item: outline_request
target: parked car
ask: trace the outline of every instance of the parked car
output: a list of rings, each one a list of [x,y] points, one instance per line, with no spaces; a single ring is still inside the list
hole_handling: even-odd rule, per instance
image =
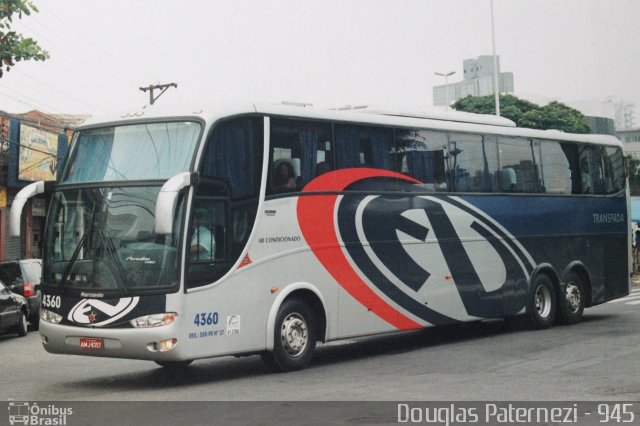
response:
[[[27,319],[29,314],[27,300],[18,294],[11,292],[5,284],[0,281],[0,333],[13,332],[17,332],[19,336],[25,336],[27,333]]]
[[[23,259],[19,260],[0,262],[0,281],[4,282],[10,291],[24,297],[27,301],[29,315],[28,320],[37,330],[39,322],[39,309],[41,296],[40,287],[42,272],[42,264],[41,259]]]

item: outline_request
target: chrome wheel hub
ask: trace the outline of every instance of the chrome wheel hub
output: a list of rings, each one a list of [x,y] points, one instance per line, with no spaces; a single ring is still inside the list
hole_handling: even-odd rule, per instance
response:
[[[577,312],[581,304],[581,299],[582,299],[579,287],[575,283],[571,282],[567,284],[565,292],[566,300],[568,309],[573,313]]]
[[[284,349],[290,356],[295,357],[301,355],[307,346],[309,337],[307,321],[300,314],[292,313],[286,317],[282,324],[280,337]]]
[[[551,309],[551,294],[549,289],[545,286],[540,286],[536,289],[535,296],[535,308],[540,318],[545,318],[549,316]]]

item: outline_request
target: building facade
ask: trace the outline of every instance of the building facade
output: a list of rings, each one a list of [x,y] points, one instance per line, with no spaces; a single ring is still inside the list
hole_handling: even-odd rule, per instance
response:
[[[20,189],[33,182],[41,180],[55,180],[57,172],[72,136],[74,128],[88,117],[86,116],[58,115],[45,114],[35,110],[24,114],[11,114],[0,111],[1,132],[0,137],[0,261],[25,258],[38,258],[42,257],[41,244],[43,237],[45,217],[49,202],[46,196],[35,197],[26,204],[24,209],[21,238],[14,238],[9,235],[9,213],[13,200]]]
[[[605,134],[609,135],[616,136],[615,123],[613,119],[608,117],[595,116],[591,116],[585,115],[585,117],[588,122],[591,129],[591,133],[596,134]]]
[[[491,95],[495,93],[493,78],[494,74],[494,65],[493,56],[489,55],[485,55],[477,58],[465,59],[463,62],[463,80],[433,87],[433,102],[434,106],[447,106],[447,99],[450,105],[457,100],[469,96],[484,96]],[[498,71],[498,77],[499,93],[506,93],[513,94],[514,90],[514,80],[513,73],[509,72],[504,73],[500,72],[500,59],[498,55],[496,59]]]

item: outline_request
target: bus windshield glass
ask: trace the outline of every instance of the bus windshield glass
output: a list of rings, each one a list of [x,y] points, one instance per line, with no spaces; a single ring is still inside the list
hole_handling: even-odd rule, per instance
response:
[[[55,192],[51,210],[51,218],[46,234],[46,245],[47,249],[44,275],[48,284],[60,288],[84,290],[95,290],[127,294],[132,291],[165,289],[175,287],[178,281],[177,256],[177,243],[180,232],[180,221],[176,219],[173,235],[158,235],[154,233],[154,210],[160,186],[144,186],[140,187],[113,187],[77,189]],[[183,209],[180,201],[178,209]]]
[[[189,121],[182,122],[156,122],[89,129],[80,131],[73,146],[69,162],[66,166],[60,183],[65,184],[110,181],[152,180],[167,179],[180,172],[189,170],[201,128],[200,123]]]

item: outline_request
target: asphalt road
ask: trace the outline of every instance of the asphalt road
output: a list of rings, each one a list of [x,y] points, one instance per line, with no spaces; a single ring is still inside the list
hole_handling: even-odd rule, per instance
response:
[[[571,326],[558,326],[542,331],[529,331],[519,324],[507,324],[502,321],[489,321],[461,326],[382,336],[333,343],[319,347],[315,361],[307,370],[285,374],[271,373],[257,356],[242,358],[229,357],[197,361],[182,372],[168,371],[151,362],[47,354],[41,346],[38,333],[32,331],[26,337],[0,336],[0,400],[81,401],[367,401],[490,400],[503,401],[557,400],[640,400],[640,290],[636,299],[632,298],[587,309],[582,323]]]

